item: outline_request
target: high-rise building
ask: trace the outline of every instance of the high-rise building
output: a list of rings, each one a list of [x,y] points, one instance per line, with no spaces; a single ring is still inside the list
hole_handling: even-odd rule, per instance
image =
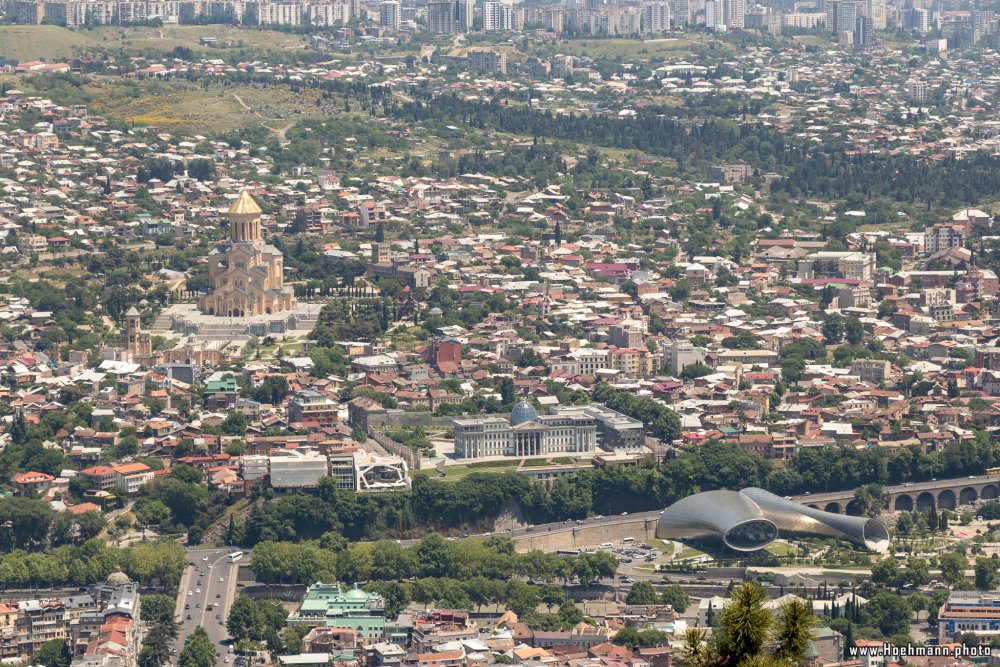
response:
[[[483,31],[488,33],[493,32],[501,32],[505,29],[502,26],[502,12],[503,4],[495,0],[486,0],[483,4],[483,12],[482,16],[483,24]]]
[[[670,19],[673,25],[686,25],[691,22],[691,4],[690,0],[674,0],[669,3],[670,13]]]
[[[506,73],[507,65],[506,54],[488,49],[472,49],[467,54],[467,68],[473,73],[486,72]]]
[[[488,33],[505,32],[520,32],[524,26],[524,10],[496,0],[486,0],[483,4],[483,31]]]
[[[723,19],[727,29],[743,29],[745,18],[745,0],[723,0],[722,4],[723,12]]]
[[[395,31],[399,29],[401,16],[400,3],[396,0],[385,0],[380,5],[380,23],[383,28]]]
[[[912,8],[905,11],[904,16],[904,27],[905,29],[914,31],[922,35],[931,31],[931,15],[929,10],[921,8]]]
[[[473,18],[473,7],[472,0],[431,0],[427,6],[427,17],[428,29],[432,34],[441,35],[454,34],[471,30]]]
[[[474,0],[456,0],[456,18],[459,32],[468,32],[472,30],[474,19]]]
[[[867,4],[858,2],[854,0],[828,0],[825,7],[827,16],[826,24],[829,31],[837,35],[847,31],[853,33],[855,29],[857,18],[867,12]],[[865,11],[860,11],[863,4]]]
[[[726,27],[723,12],[723,0],[706,0],[705,5],[705,24],[707,29],[718,31],[725,31]]]
[[[871,18],[867,16],[859,16],[856,20],[853,41],[854,39],[854,47],[859,50],[869,51],[875,46],[875,39],[873,33],[873,22]]]
[[[873,30],[885,30],[887,27],[887,5],[886,0],[867,0],[867,15],[871,20]]]
[[[452,34],[457,32],[456,9],[455,3],[450,0],[433,0],[427,4],[427,19],[428,31],[433,34],[440,35]]]
[[[670,5],[666,2],[647,2],[643,7],[641,23],[641,28],[643,33],[658,33],[666,31],[670,29]]]

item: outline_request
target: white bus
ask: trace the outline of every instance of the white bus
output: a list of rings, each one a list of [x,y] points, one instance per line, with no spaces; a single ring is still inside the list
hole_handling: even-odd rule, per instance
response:
[[[628,544],[636,542],[634,537],[626,537],[621,540],[622,544]]]
[[[228,560],[231,564],[237,562],[242,559],[244,553],[241,551],[237,551],[229,554],[228,556]]]
[[[614,545],[610,542],[604,542],[606,543],[601,543],[599,546],[600,549],[612,549]]]

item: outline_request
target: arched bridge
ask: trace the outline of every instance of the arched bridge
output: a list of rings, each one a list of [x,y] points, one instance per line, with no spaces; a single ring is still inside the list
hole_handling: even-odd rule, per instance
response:
[[[882,488],[889,496],[888,510],[893,511],[921,511],[933,507],[939,509],[955,509],[961,505],[970,505],[980,500],[997,499],[1000,495],[1000,475],[983,475],[956,479],[945,479],[912,483]],[[826,511],[845,514],[858,514],[854,507],[854,490],[793,496],[795,501]]]

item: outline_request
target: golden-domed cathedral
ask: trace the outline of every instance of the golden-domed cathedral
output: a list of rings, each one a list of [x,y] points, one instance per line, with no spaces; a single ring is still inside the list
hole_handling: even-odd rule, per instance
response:
[[[292,309],[297,305],[292,288],[283,284],[283,254],[276,248],[263,241],[260,218],[262,210],[245,189],[228,211],[230,238],[230,245],[226,252],[209,256],[208,277],[211,292],[199,298],[198,307],[205,314],[229,317],[244,317],[270,314]]]

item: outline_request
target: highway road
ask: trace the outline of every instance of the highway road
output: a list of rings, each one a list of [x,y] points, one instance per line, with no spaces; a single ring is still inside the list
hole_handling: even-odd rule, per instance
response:
[[[182,578],[177,604],[180,629],[176,646],[175,662],[183,647],[185,638],[199,626],[204,627],[216,648],[219,655],[217,664],[223,667],[227,659],[231,662],[233,657],[228,651],[228,645],[224,643],[230,638],[224,624],[236,595],[238,563],[229,563],[228,555],[236,549],[230,548],[195,548],[187,551],[188,567]],[[249,560],[251,552],[245,552],[242,563]]]

